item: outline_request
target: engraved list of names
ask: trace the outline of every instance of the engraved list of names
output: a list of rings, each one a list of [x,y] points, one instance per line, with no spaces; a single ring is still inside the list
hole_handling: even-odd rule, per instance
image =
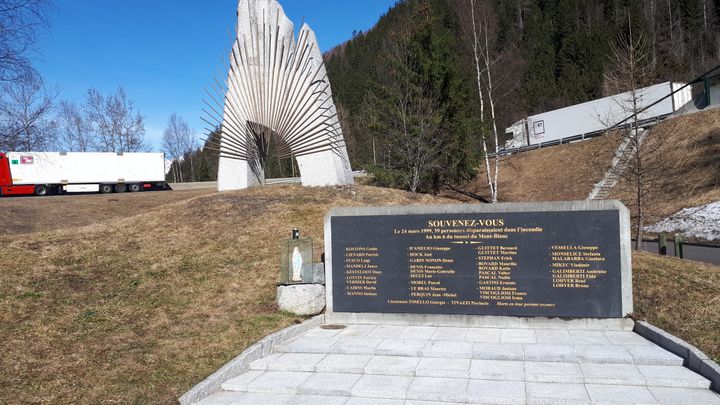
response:
[[[616,317],[621,313],[619,224],[617,211],[570,211],[566,212],[529,212],[356,216],[332,217],[333,285],[334,312],[430,313],[529,316],[588,317]]]

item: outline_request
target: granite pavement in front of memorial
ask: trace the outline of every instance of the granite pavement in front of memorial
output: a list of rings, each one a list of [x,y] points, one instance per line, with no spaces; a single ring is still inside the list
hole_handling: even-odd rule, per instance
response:
[[[711,382],[683,366],[683,360],[624,327],[608,330],[524,328],[520,329],[447,327],[396,325],[350,324],[341,329],[314,328],[299,336],[274,348],[273,354],[251,363],[250,370],[223,383],[222,390],[201,401],[200,404],[294,404],[392,405],[469,404],[631,404],[720,404],[720,396],[709,389]]]

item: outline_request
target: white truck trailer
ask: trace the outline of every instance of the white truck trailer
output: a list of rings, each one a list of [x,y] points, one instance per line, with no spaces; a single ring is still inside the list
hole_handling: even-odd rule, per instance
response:
[[[626,119],[631,114],[628,110],[632,99],[629,92],[616,95],[531,116],[517,122],[510,127],[506,129],[506,139],[505,150],[540,145],[562,143],[588,138],[601,133],[609,127],[617,124]],[[683,83],[664,82],[659,84],[639,89],[639,109],[649,108],[641,113],[638,118],[644,123],[657,121],[673,113],[692,100],[691,88]],[[653,104],[664,98],[660,103]],[[673,96],[667,97],[676,91]]]
[[[165,176],[165,159],[163,153],[110,153],[34,152],[9,152],[0,154],[0,195],[38,195],[43,196],[55,193],[107,193],[136,192],[153,189],[166,189]]]

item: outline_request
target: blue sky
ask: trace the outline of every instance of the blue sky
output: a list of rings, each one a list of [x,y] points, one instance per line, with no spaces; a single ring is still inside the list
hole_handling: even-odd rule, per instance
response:
[[[236,23],[237,0],[128,0],[113,2],[106,0],[56,0],[49,31],[40,38],[40,51],[34,62],[49,86],[58,86],[61,99],[83,103],[88,88],[95,87],[106,93],[123,86],[140,111],[146,116],[146,139],[153,149],[160,149],[162,132],[171,113],[176,112],[190,122],[200,137],[204,126],[200,118],[204,89],[220,71],[226,50],[231,42],[227,30],[233,30]],[[289,18],[299,26],[303,18],[316,32],[321,49],[325,51],[350,38],[354,30],[368,30],[397,0],[280,0]]]

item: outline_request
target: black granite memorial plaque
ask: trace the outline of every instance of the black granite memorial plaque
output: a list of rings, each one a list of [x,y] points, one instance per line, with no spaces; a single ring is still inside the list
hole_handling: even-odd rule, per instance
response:
[[[448,314],[602,318],[622,317],[620,232],[619,213],[615,210],[536,212],[515,212],[354,216],[336,216],[331,218],[332,242],[332,295],[334,312]]]

